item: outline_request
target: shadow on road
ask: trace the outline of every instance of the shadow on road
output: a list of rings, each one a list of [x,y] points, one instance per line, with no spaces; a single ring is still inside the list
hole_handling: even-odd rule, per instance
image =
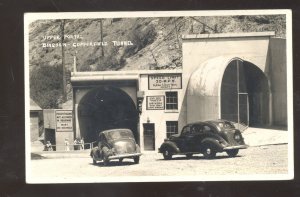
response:
[[[34,160],[40,159],[44,159],[47,158],[38,154],[32,153],[31,153],[31,159]]]
[[[123,162],[115,161],[110,161],[107,166],[105,166],[103,162],[99,161],[101,162],[97,162],[96,164],[90,163],[90,165],[92,165],[101,167],[111,167],[122,166],[126,166],[133,165],[136,164],[132,161],[133,162],[129,161],[121,161]]]
[[[241,157],[243,156],[238,156],[240,155],[234,157],[224,156],[226,155],[222,156],[224,155],[220,156],[216,156],[216,157],[212,159],[207,159],[203,157],[205,156],[193,156],[190,158],[184,157],[186,156],[180,157],[174,157],[171,159],[169,160],[218,160],[223,159],[236,158]],[[157,161],[169,161],[162,158],[161,159],[157,159]]]

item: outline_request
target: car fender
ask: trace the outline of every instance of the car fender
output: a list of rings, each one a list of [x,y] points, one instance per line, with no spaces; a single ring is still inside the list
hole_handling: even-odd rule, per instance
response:
[[[95,148],[91,149],[90,155],[92,158],[96,157],[94,158],[99,158],[98,153],[97,155],[98,147],[93,147]]]
[[[220,152],[222,152],[224,147],[223,148],[222,144],[220,144],[219,140],[214,138],[208,137],[209,138],[204,138],[201,142],[202,147],[207,144],[212,146],[215,150],[215,151]]]
[[[95,148],[92,148],[90,152],[90,156],[93,157],[93,154],[94,156],[96,149],[97,151],[97,147],[93,147]]]
[[[141,152],[140,148],[138,144],[136,144],[136,151],[137,153],[141,153]]]
[[[164,142],[161,146],[159,150],[160,150],[161,153],[165,148],[169,147],[167,148],[169,148],[175,153],[179,153],[180,151],[178,147],[175,143],[170,141],[165,141],[167,142]]]
[[[104,146],[101,150],[102,150],[103,157],[107,157],[111,155],[112,155],[112,153],[110,149],[108,147]]]

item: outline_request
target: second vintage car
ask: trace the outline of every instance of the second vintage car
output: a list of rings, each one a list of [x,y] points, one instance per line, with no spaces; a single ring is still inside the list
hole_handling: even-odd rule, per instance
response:
[[[180,154],[186,155],[189,159],[194,154],[202,153],[206,159],[210,159],[215,158],[217,152],[225,152],[231,157],[235,157],[238,153],[240,149],[244,149],[248,147],[245,143],[240,131],[234,127],[233,123],[229,121],[223,120],[213,120],[209,121],[199,122],[189,124],[184,126],[180,134],[172,135],[170,138],[166,139],[159,149],[159,153],[163,154],[164,159],[171,159],[173,155]]]
[[[110,129],[112,130],[107,130],[100,132],[99,137],[98,146],[93,148],[90,153],[90,155],[93,159],[93,163],[96,164],[98,160],[99,161],[103,161],[103,165],[108,165],[110,160],[119,159],[119,162],[122,162],[124,158],[130,158],[134,160],[134,163],[138,164],[140,159],[141,153],[139,145],[136,142],[133,135],[131,130],[129,129]]]

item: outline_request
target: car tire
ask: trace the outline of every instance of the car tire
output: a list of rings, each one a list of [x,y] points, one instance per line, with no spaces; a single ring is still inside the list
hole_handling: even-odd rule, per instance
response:
[[[95,152],[96,155],[97,153],[98,158],[101,158],[101,151],[97,149]]]
[[[240,149],[233,149],[231,150],[227,150],[226,153],[227,153],[229,157],[234,157],[238,154],[239,150]]]
[[[204,153],[203,151],[204,158],[208,159],[212,159],[215,158],[216,154],[216,151],[214,149],[211,145],[208,144],[204,146]]]
[[[109,162],[109,159],[105,156],[103,160],[103,164],[104,166],[108,166]]]
[[[109,163],[109,159],[108,158],[109,154],[108,156],[108,150],[110,150],[106,147],[103,147],[102,150],[103,158],[103,162],[104,166],[107,166]]]
[[[96,162],[95,157],[93,154],[93,163],[94,165],[97,164],[97,160]]]
[[[139,157],[134,157],[134,162],[135,164],[139,164],[140,157],[138,156]]]
[[[172,159],[172,153],[170,149],[171,148],[165,148],[163,151],[163,156],[165,160],[169,160]]]
[[[186,156],[188,159],[192,158],[193,154],[186,154]]]

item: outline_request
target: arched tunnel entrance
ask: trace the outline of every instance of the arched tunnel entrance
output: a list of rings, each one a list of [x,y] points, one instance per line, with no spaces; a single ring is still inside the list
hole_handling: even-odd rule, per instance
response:
[[[136,140],[138,141],[138,133],[137,129],[138,119],[138,113],[135,104],[131,98],[127,93],[120,89],[115,87],[107,86],[98,87],[91,90],[83,97],[79,103],[78,108],[78,118],[80,130],[80,134],[85,140],[85,142],[93,142],[97,140],[100,132],[104,130],[118,128],[128,128],[132,130]]]
[[[232,60],[228,65],[225,70],[222,81],[221,88],[221,118],[237,122],[243,123],[249,126],[262,127],[269,123],[269,87],[267,78],[263,72],[259,68],[253,64],[249,62],[238,60]]]

